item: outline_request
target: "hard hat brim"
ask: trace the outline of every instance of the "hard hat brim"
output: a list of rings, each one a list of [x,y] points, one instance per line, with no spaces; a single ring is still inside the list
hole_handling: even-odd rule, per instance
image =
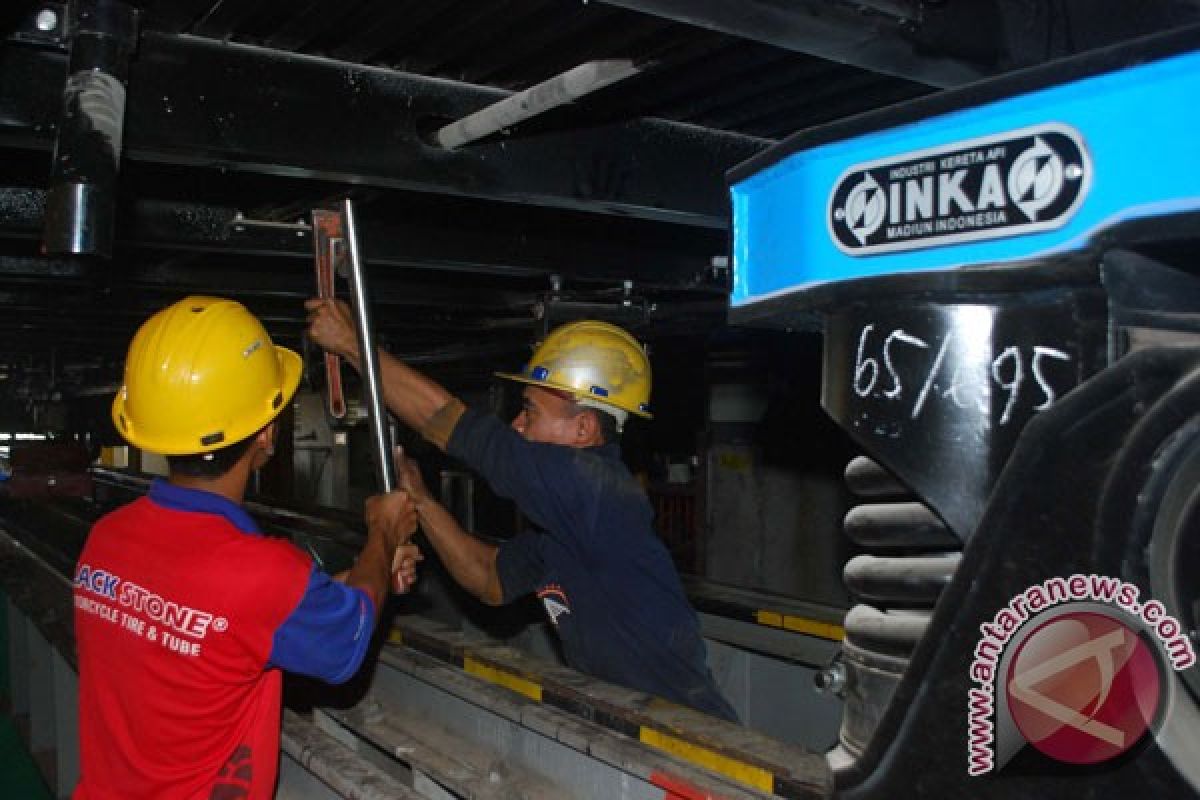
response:
[[[611,406],[644,419],[653,419],[653,415],[649,412],[638,409],[625,408],[602,397],[594,396],[570,386],[552,381],[532,379],[524,375],[500,372],[495,372],[493,376],[519,383],[551,389],[567,393],[578,400],[586,398],[593,402]]]
[[[303,373],[303,360],[299,354],[287,348],[275,345],[275,350],[283,371],[283,379],[281,383],[281,390],[283,394],[283,398],[277,410],[277,415],[293,398],[297,389]]]
[[[274,409],[267,409],[261,419],[251,421],[230,431],[228,437],[210,446],[201,446],[197,444],[180,442],[176,443],[155,442],[145,438],[135,429],[126,429],[120,422],[125,416],[125,396],[124,385],[115,395],[111,410],[112,418],[119,434],[135,447],[162,455],[192,455],[220,449],[252,435],[275,419],[292,399],[298,387],[303,372],[303,360],[298,354],[290,349],[275,345],[275,350],[278,363],[282,373],[280,385],[281,400]]]

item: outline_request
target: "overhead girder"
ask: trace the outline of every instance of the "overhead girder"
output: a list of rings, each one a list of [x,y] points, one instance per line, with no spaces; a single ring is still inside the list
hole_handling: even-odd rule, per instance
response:
[[[765,140],[654,119],[642,119],[559,132],[542,129],[535,136],[505,135],[451,152],[425,142],[429,131],[507,96],[501,91],[371,67],[197,37],[145,31],[130,64],[123,159],[428,192],[658,220],[699,227],[724,228],[729,223],[724,171],[766,147]],[[63,53],[10,42],[0,46],[0,145],[48,149],[53,145],[59,105],[53,100],[66,75]]]
[[[574,216],[557,224],[553,216],[489,226],[474,217],[488,214],[488,207],[468,204],[449,207],[466,218],[441,218],[440,214],[425,215],[419,220],[396,219],[366,203],[360,216],[360,235],[367,264],[380,275],[375,282],[404,277],[390,272],[397,269],[466,272],[540,280],[556,273],[572,282],[618,286],[631,279],[640,288],[705,288],[700,278],[708,270],[711,257],[723,254],[727,245],[723,232],[706,230],[679,231],[670,226],[634,220],[595,221]],[[118,217],[117,246],[161,251],[212,252],[236,256],[271,256],[312,261],[312,237],[303,226],[266,223],[246,217],[240,209],[208,203],[135,197],[123,199]],[[25,187],[0,187],[0,238],[35,239],[40,235],[45,190]],[[55,262],[40,260],[49,278]],[[312,275],[297,267],[307,286]]]
[[[920,51],[910,33],[924,4],[919,0],[745,0],[734,3],[723,0],[598,0],[603,3],[645,13],[775,46],[938,87],[950,87],[976,80],[987,74],[986,67],[957,58]]]
[[[941,88],[957,86],[995,74],[1034,65],[1200,20],[1200,3],[1195,0],[1063,0],[1053,3],[1042,0],[737,0],[597,0],[605,4],[620,7]]]
[[[310,293],[296,281],[274,270],[249,273],[233,265],[208,263],[215,257],[149,263],[128,259],[118,252],[122,268],[118,274],[102,262],[70,258],[0,256],[0,302],[8,313],[0,317],[0,373],[6,374],[14,367],[27,374],[32,363],[89,364],[78,376],[89,384],[110,382],[120,375],[120,365],[135,329],[151,314],[186,293],[235,295],[253,309],[277,342],[299,350],[312,351],[302,340],[304,321],[302,299]],[[519,361],[539,327],[528,298],[511,292],[489,292],[481,287],[466,287],[456,294],[450,286],[388,286],[376,291],[373,303],[378,310],[376,325],[382,344],[414,363],[442,366],[450,362],[502,358],[505,363]],[[12,389],[11,383],[0,387],[0,397]]]
[[[61,293],[73,288],[87,289],[100,294],[130,291],[180,293],[222,291],[242,297],[256,298],[258,302],[299,302],[316,292],[309,273],[277,269],[246,269],[244,265],[210,257],[144,260],[123,258],[119,273],[98,262],[79,259],[0,255],[0,300],[18,304],[10,310],[36,299],[34,292],[58,289]],[[393,281],[381,281],[373,295],[381,305],[430,309],[441,308],[460,313],[528,312],[533,304],[532,293],[498,290],[492,287],[398,284]],[[96,313],[110,314],[112,308],[94,307]],[[290,317],[302,317],[299,310]],[[144,311],[156,310],[151,304]]]

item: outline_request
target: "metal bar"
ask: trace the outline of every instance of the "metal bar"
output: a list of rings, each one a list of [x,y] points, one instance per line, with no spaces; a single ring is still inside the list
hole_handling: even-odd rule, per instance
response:
[[[282,752],[296,761],[299,766],[317,777],[340,796],[349,800],[420,800],[418,794],[299,715],[290,709],[284,711],[280,744]]]
[[[452,150],[576,100],[586,95],[637,74],[640,69],[631,59],[591,60],[447,125],[437,131],[436,140],[445,149]]]
[[[552,272],[565,275],[575,286],[581,281],[619,282],[630,278],[642,289],[697,289],[696,275],[705,270],[712,253],[728,249],[724,232],[704,229],[677,230],[667,224],[607,217],[561,220],[562,224],[528,209],[494,204],[481,209],[464,200],[464,205],[439,205],[437,212],[404,205],[380,220],[360,220],[366,259],[387,275],[386,267],[495,275],[507,279],[543,279]],[[305,229],[246,225],[236,219],[236,208],[144,198],[123,205],[118,244],[160,252],[175,251],[312,259],[314,250]],[[36,239],[39,234],[45,200],[44,190],[0,187],[0,238]],[[165,262],[161,268],[143,268],[132,258],[106,280],[131,280],[136,273],[151,283],[176,279],[202,288],[217,283],[211,273],[219,266],[207,255],[204,264]],[[222,278],[241,291],[285,289],[306,297],[311,287],[290,266],[251,274],[242,259]],[[21,265],[17,273],[96,280],[104,274],[81,263],[14,257],[0,260],[0,277],[12,272],[9,263]],[[475,306],[483,293],[462,285],[453,287],[454,296]],[[517,283],[494,290],[496,300],[507,299]],[[388,286],[379,285],[377,291],[388,292]]]
[[[365,268],[362,262],[355,223],[353,200],[346,198],[343,202],[343,226],[347,241],[355,312],[355,319],[361,355],[364,399],[368,413],[376,471],[381,491],[390,492],[396,487],[397,482],[390,435],[380,386],[378,356],[373,334]]]
[[[685,796],[745,800],[773,796],[724,774],[704,768],[683,757],[637,740],[638,724],[632,723],[628,735],[569,711],[539,702],[415,651],[389,646],[382,650],[369,697],[347,712],[330,711],[333,717],[380,748],[406,759],[414,741],[440,745],[443,753],[449,746],[493,751],[489,763],[507,765],[515,774],[540,777],[529,797],[563,797],[559,794],[536,793],[547,783],[573,789],[567,797],[648,800],[663,797],[663,781],[692,786],[694,793]],[[778,749],[803,758],[793,771],[802,777],[785,796],[806,800],[829,796],[823,758],[780,744]],[[722,730],[732,729],[758,743],[769,739],[710,720],[701,741],[718,750]],[[430,720],[439,727],[433,742],[422,736]],[[599,712],[595,716],[619,726],[622,716]],[[447,782],[447,773],[438,774],[427,761],[431,777]],[[575,674],[576,683],[587,687],[592,682]],[[612,686],[605,687],[615,698],[624,691]],[[417,720],[416,734],[401,729]],[[453,788],[466,789],[471,785],[465,781]]]
[[[728,226],[727,169],[763,150],[768,141],[651,118],[542,134],[535,141],[514,139],[450,151],[430,147],[419,132],[428,118],[456,119],[507,96],[500,90],[202,38],[145,32],[139,40],[137,58],[131,61],[123,155],[127,170],[133,161],[227,170],[235,181],[239,173],[274,176],[289,184],[280,194],[295,196],[295,178],[493,199],[521,205],[571,209],[614,217],[635,217],[717,229]],[[58,120],[56,109],[46,113],[47,86],[61,87],[63,55],[30,48],[0,48],[0,96],[4,99],[0,144],[50,150]],[[313,97],[322,97],[322,114],[312,114]]]

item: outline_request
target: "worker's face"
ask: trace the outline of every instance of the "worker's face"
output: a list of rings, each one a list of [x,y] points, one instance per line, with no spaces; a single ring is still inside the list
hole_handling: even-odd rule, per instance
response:
[[[523,390],[522,409],[512,421],[511,427],[529,441],[574,446],[579,446],[581,409],[571,400],[541,387],[527,386]]]

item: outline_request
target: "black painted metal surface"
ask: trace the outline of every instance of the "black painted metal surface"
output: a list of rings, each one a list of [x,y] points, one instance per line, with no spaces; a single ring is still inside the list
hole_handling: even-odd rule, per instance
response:
[[[1133,581],[1150,597],[1150,586],[1133,574],[1118,547],[1136,527],[1140,494],[1158,448],[1200,409],[1200,349],[1180,347],[1146,350],[1122,359],[1030,422],[995,488],[994,497],[964,553],[962,565],[935,612],[930,634],[918,646],[909,668],[862,759],[838,778],[841,798],[919,797],[1042,798],[1194,797],[1197,792],[1163,750],[1164,738],[1173,735],[1168,719],[1157,729],[1158,742],[1151,738],[1126,756],[1089,769],[1053,761],[1026,747],[992,774],[976,778],[968,776],[968,694],[973,654],[981,636],[980,627],[1026,588],[1055,576],[1098,574]],[[1180,715],[1195,696],[1178,696],[1179,706],[1166,713]]]
[[[1105,363],[1107,340],[1107,306],[1096,276],[1093,284],[1028,292],[1025,279],[1040,270],[1037,266],[1006,272],[1009,291],[971,292],[968,280],[954,294],[925,291],[892,292],[890,281],[859,281],[857,299],[827,316],[822,403],[828,412],[858,443],[938,513],[961,540],[971,537],[992,487],[1025,422],[1048,409]]]
[[[142,161],[505,200],[511,202],[666,220],[686,225],[720,228],[726,226],[724,171],[762,149],[765,140],[652,120],[622,121],[521,140],[491,143],[449,153],[423,141],[424,131],[506,96],[494,90],[319,58],[291,56],[256,48],[191,37],[145,32],[129,69],[125,146],[128,158]],[[44,85],[16,83],[5,94],[7,133],[25,140],[51,128],[55,120],[37,114]],[[40,67],[47,54],[22,48],[5,55],[7,67],[24,73]],[[638,168],[642,162],[655,164],[654,170]]]
[[[293,337],[303,322],[298,306],[259,300],[304,294],[287,260],[310,250],[293,229],[233,224],[236,218],[288,225],[353,193],[366,227],[389,229],[377,253],[367,253],[374,286],[394,283],[393,297],[442,298],[464,287],[513,299],[498,316],[435,298],[420,316],[402,305],[381,311],[421,356],[438,359],[472,342],[479,332],[520,322],[527,333],[551,275],[560,275],[578,311],[619,307],[621,285],[669,287],[672,295],[643,294],[638,307],[683,311],[636,321],[647,333],[703,339],[722,320],[719,312],[693,313],[695,306],[723,297],[727,213],[722,172],[790,133],[923,96],[966,75],[1000,72],[1196,20],[1200,12],[1169,0],[1106,4],[1102,15],[1078,4],[927,3],[904,0],[809,2],[629,0],[583,3],[548,0],[315,0],[144,0],[129,74],[120,177],[114,199],[106,174],[67,176],[49,204],[45,192],[62,165],[51,156],[56,139],[70,148],[80,132],[60,119],[70,37],[66,3],[8,3],[0,12],[0,212],[0,299],[12,309],[0,326],[0,365],[19,375],[19,400],[50,394],[53,384],[92,391],[112,382],[134,319],[169,302],[170,286],[227,291],[281,324],[270,332]],[[638,76],[452,154],[429,144],[430,130],[589,59],[628,58],[642,69]],[[47,208],[50,250],[107,253],[109,217],[114,217],[113,264],[71,269],[39,252]],[[495,342],[515,362],[529,342],[514,335]],[[430,332],[429,316],[449,317],[439,337]],[[113,309],[116,325],[97,323],[97,308]],[[49,375],[38,363],[70,367]]]

